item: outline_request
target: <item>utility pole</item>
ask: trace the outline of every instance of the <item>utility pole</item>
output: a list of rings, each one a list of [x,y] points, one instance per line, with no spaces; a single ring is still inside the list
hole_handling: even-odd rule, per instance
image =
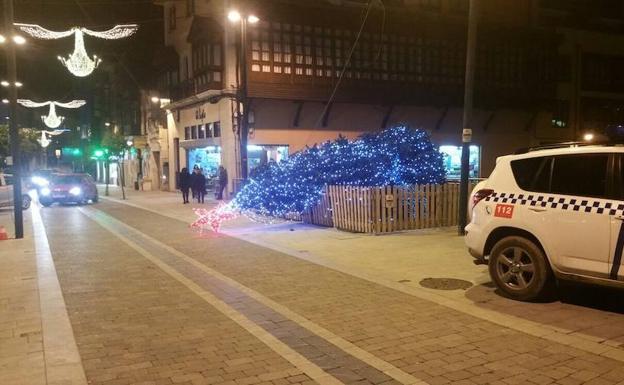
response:
[[[470,0],[467,40],[465,82],[464,99],[462,141],[461,170],[458,233],[460,235],[464,235],[467,223],[468,205],[469,171],[469,164],[470,146],[472,139],[473,98],[474,84],[475,62],[477,38],[477,31],[479,7],[479,0]]]
[[[7,64],[9,87],[9,127],[10,145],[13,163],[13,190],[14,212],[14,221],[15,235],[16,239],[20,239],[24,237],[23,222],[22,199],[21,162],[20,139],[17,124],[17,72],[15,43],[13,39],[15,35],[14,26],[14,17],[13,0],[4,0],[4,17],[6,37],[7,60]]]

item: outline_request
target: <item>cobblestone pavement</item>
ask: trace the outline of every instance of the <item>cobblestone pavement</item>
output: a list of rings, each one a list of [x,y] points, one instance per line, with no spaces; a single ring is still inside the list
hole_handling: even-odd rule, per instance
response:
[[[65,301],[88,379],[91,383],[112,384],[226,383],[231,384],[346,383],[375,384],[409,383],[508,384],[516,383],[601,384],[624,383],[624,362],[519,332],[414,296],[224,235],[191,232],[186,223],[132,207],[106,202],[89,208],[53,207],[43,214]],[[65,234],[74,234],[70,243]]]

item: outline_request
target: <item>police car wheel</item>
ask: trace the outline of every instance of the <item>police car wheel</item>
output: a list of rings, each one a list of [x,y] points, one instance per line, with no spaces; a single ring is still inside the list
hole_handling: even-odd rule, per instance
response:
[[[517,236],[511,236],[502,239],[495,244],[490,255],[489,264],[490,275],[497,287],[510,297],[514,299],[526,301],[537,299],[544,295],[552,281],[550,268],[544,254],[536,244],[525,238]]]

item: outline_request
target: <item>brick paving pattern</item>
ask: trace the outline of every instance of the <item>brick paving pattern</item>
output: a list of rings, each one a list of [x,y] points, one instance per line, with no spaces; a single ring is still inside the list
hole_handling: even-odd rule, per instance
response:
[[[45,385],[45,369],[38,287],[37,282],[37,270],[34,245],[27,239],[19,240],[3,241],[3,248],[0,252],[0,262],[3,274],[0,278],[0,384],[25,385]]]
[[[186,385],[211,384],[237,385],[254,384],[270,385],[313,384],[308,377],[253,336],[150,263],[107,231],[72,207],[54,207],[42,213],[68,312],[88,380],[92,384],[115,385],[138,384],[182,384]]]
[[[500,383],[575,384],[614,384],[624,380],[624,365],[619,362],[524,334],[408,295],[264,248],[221,235],[208,233],[201,236],[191,233],[187,224],[141,210],[106,202],[98,208],[156,238],[270,298],[418,378],[433,384],[455,383],[466,384]]]
[[[145,238],[139,231],[129,231],[124,227],[118,225],[103,216],[99,216],[98,220],[120,232],[131,241],[179,272],[206,290],[217,296],[223,301],[237,310],[254,322],[334,377],[346,384],[354,383],[367,380],[375,384],[384,384],[389,385],[393,382],[391,377],[344,352],[329,342],[318,336],[266,306],[251,298],[240,290],[202,271]]]

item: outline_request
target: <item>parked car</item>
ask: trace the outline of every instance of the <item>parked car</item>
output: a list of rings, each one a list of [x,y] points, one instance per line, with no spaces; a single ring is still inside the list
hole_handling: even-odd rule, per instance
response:
[[[0,173],[0,208],[8,207],[12,207],[14,202],[13,195],[13,185],[6,179],[4,174]],[[22,209],[25,210],[29,209],[32,201],[31,196],[24,192],[22,194]]]
[[[87,174],[54,174],[50,180],[50,184],[46,187],[42,187],[39,191],[39,200],[42,205],[47,207],[55,203],[70,203],[85,204],[90,201],[94,203],[98,202],[99,197],[96,185],[91,176]]]
[[[528,150],[523,153],[500,157],[490,177],[477,185],[472,194],[472,219],[466,230],[465,242],[470,252],[480,263],[488,263],[490,276],[498,288],[513,299],[530,300],[540,297],[552,286],[556,279],[581,281],[605,286],[624,287],[624,269],[621,264],[624,245],[624,147],[615,145],[572,145],[568,144]]]

